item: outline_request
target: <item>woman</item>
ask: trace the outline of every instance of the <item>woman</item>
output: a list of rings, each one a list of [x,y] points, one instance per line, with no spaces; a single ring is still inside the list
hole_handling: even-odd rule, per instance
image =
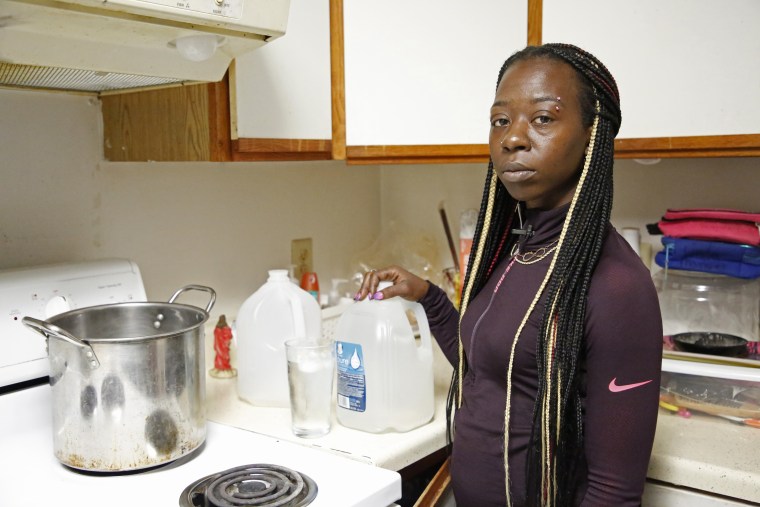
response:
[[[423,303],[434,335],[456,372],[450,395],[456,407],[451,467],[452,484],[458,507],[515,506],[639,506],[657,419],[662,333],[658,301],[648,270],[611,224],[613,143],[621,122],[617,85],[603,64],[587,52],[565,43],[526,48],[510,57],[501,68],[491,114],[489,168],[459,313],[439,288],[396,266],[367,273],[356,299],[400,297]],[[376,293],[379,280],[392,280],[394,285]]]

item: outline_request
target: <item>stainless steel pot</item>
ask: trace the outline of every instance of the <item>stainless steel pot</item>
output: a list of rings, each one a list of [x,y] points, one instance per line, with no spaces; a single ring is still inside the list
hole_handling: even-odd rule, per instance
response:
[[[47,337],[53,405],[53,435],[55,456],[66,466],[89,471],[128,471],[164,464],[190,453],[204,443],[206,432],[205,393],[204,326],[217,295],[211,288],[190,284],[175,292],[167,303],[120,303],[82,308],[51,317],[46,321],[24,316],[23,324]],[[173,302],[188,289],[208,292],[210,299],[205,309]]]

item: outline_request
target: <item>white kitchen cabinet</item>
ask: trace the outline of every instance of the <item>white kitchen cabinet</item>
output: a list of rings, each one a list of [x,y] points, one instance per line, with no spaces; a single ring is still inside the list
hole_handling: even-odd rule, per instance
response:
[[[328,0],[292,0],[286,35],[258,49],[235,59],[234,82],[230,83],[231,91],[233,138],[282,139],[331,139],[330,21]]]
[[[523,0],[478,0],[471,2],[448,0],[389,0],[371,2],[354,0],[344,0],[344,42],[346,146],[427,145],[486,144],[489,130],[488,115],[495,91],[497,74],[504,59],[527,44],[527,2]]]
[[[579,0],[568,2],[561,0],[543,0],[543,42],[569,42],[588,50],[600,58],[616,78],[621,92],[622,126],[618,138],[641,138],[757,134],[760,130],[760,78],[758,24],[760,20],[760,3],[756,0]]]

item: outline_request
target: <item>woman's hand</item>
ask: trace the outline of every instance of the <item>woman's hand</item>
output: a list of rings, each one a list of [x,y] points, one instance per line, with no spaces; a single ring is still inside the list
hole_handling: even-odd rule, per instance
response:
[[[425,280],[413,274],[398,266],[390,266],[385,268],[377,270],[371,270],[365,273],[362,282],[361,286],[354,299],[357,301],[361,300],[368,296],[372,299],[380,300],[398,296],[410,301],[416,302],[423,298],[428,291],[429,283]],[[379,292],[377,290],[380,281],[390,281],[394,284]]]

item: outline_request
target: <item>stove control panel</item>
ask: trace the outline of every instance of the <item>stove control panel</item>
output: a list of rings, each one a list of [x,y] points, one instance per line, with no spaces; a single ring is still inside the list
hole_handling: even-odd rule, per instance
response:
[[[50,317],[70,310],[103,304],[147,300],[139,268],[134,262],[123,259],[108,259],[72,264],[61,264],[0,271],[0,387],[47,376],[49,371],[45,337],[28,329],[20,322],[26,316],[44,320]]]

